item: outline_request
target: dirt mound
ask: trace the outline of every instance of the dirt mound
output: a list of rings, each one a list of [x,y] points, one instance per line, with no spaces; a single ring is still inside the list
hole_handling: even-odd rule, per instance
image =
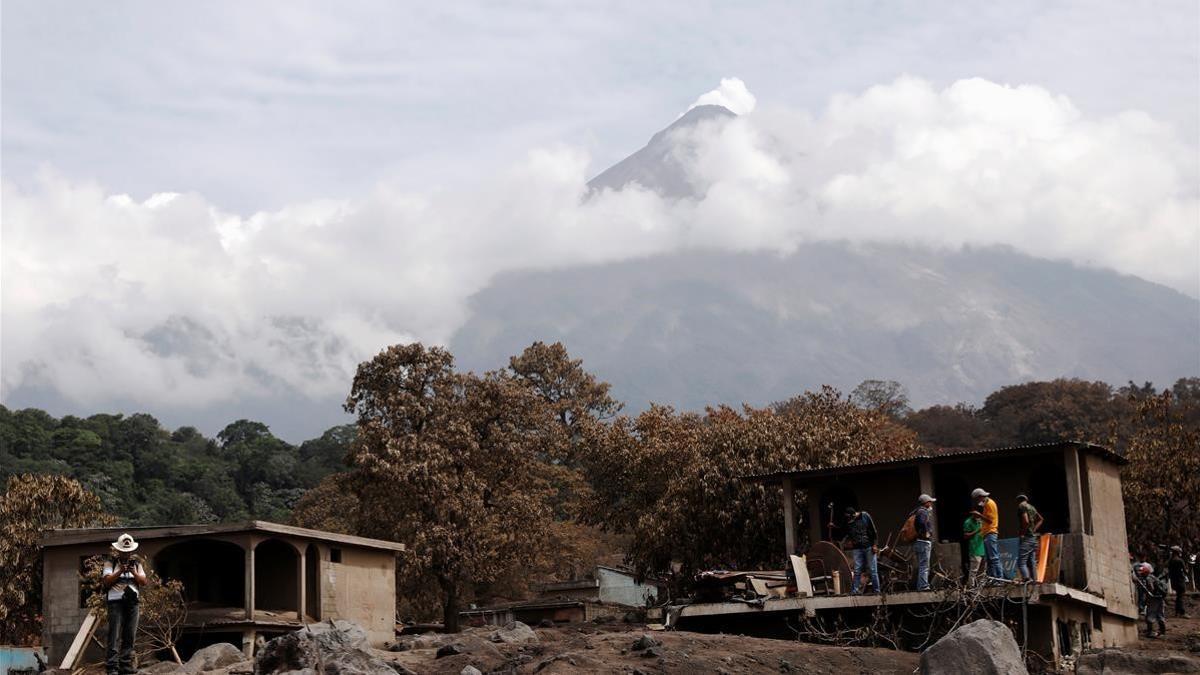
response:
[[[915,654],[879,649],[845,648],[814,645],[794,641],[673,631],[646,633],[644,627],[576,625],[574,627],[536,628],[537,642],[515,643],[494,643],[487,639],[492,630],[471,629],[444,642],[467,646],[462,654],[436,658],[437,649],[432,646],[397,652],[376,651],[378,657],[400,664],[414,672],[458,675],[467,666],[474,666],[484,673],[503,670],[544,675],[560,673],[771,673],[790,672],[819,674],[850,673],[911,673],[917,668],[919,657]],[[484,643],[493,649],[481,648]]]

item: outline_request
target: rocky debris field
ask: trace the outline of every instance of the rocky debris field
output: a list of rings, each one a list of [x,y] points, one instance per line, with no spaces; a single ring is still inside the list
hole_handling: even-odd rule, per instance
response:
[[[254,660],[246,660],[235,646],[219,644],[198,651],[186,664],[158,663],[140,671],[155,675],[242,675],[287,673],[297,675],[395,675],[424,674],[481,675],[485,673],[644,673],[811,673],[815,674],[872,673],[1023,672],[1016,643],[1002,625],[984,621],[968,624],[938,643],[923,655],[880,649],[831,647],[790,641],[732,635],[650,631],[643,626],[623,624],[583,624],[532,628],[518,621],[503,627],[470,628],[458,634],[432,634],[401,636],[387,651],[368,647],[362,628],[342,621],[315,625],[268,642]],[[1167,637],[1143,640],[1122,650],[1110,649],[1085,654],[1077,659],[1078,674],[1117,675],[1128,673],[1200,673],[1200,620],[1192,603],[1192,619],[1169,619]],[[986,662],[978,661],[982,652],[989,652]]]

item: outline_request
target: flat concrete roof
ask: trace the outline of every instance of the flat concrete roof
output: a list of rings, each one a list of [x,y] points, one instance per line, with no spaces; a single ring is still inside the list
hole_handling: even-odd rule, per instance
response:
[[[122,533],[129,533],[139,540],[146,539],[186,538],[223,534],[257,532],[285,535],[359,547],[400,552],[406,550],[406,546],[401,543],[297,527],[264,521],[253,520],[234,523],[139,527],[113,527],[48,530],[44,532],[41,541],[42,547],[51,547],[95,543],[111,543]]]
[[[761,605],[742,602],[726,602],[696,603],[682,606],[678,614],[679,618],[738,614],[742,615],[801,611],[809,615],[821,610],[886,606],[898,606],[937,603],[957,600],[957,591],[910,591],[901,593],[774,598],[765,600]],[[1049,584],[1031,584],[1025,587],[1030,603],[1045,604],[1043,597],[1050,600],[1062,598],[1106,609],[1108,604],[1102,597],[1057,583]],[[1020,584],[983,588],[978,591],[982,596],[1000,598],[1020,598],[1023,590]]]

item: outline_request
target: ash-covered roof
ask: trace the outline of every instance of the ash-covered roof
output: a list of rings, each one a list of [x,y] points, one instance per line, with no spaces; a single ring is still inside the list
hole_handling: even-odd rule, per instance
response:
[[[938,464],[991,458],[1008,455],[1014,456],[1040,454],[1069,447],[1074,447],[1122,466],[1129,461],[1121,454],[1100,445],[1078,441],[1055,441],[1014,446],[972,449],[956,448],[943,448],[905,458],[819,468],[770,472],[741,476],[742,480],[764,483],[776,483],[785,478],[804,479],[826,477],[911,467],[923,464]]]

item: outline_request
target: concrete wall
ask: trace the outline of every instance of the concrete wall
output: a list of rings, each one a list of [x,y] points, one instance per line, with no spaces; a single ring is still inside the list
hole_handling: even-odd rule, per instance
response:
[[[395,554],[390,551],[341,547],[341,562],[331,562],[331,550],[340,547],[321,544],[322,606],[322,618],[346,619],[360,625],[367,631],[369,642],[379,646],[394,639],[395,621]]]
[[[600,583],[599,594],[600,601],[604,603],[612,603],[635,606],[646,606],[648,601],[654,601],[657,597],[657,588],[653,586],[639,583],[630,575],[601,567],[596,569],[596,576]]]

